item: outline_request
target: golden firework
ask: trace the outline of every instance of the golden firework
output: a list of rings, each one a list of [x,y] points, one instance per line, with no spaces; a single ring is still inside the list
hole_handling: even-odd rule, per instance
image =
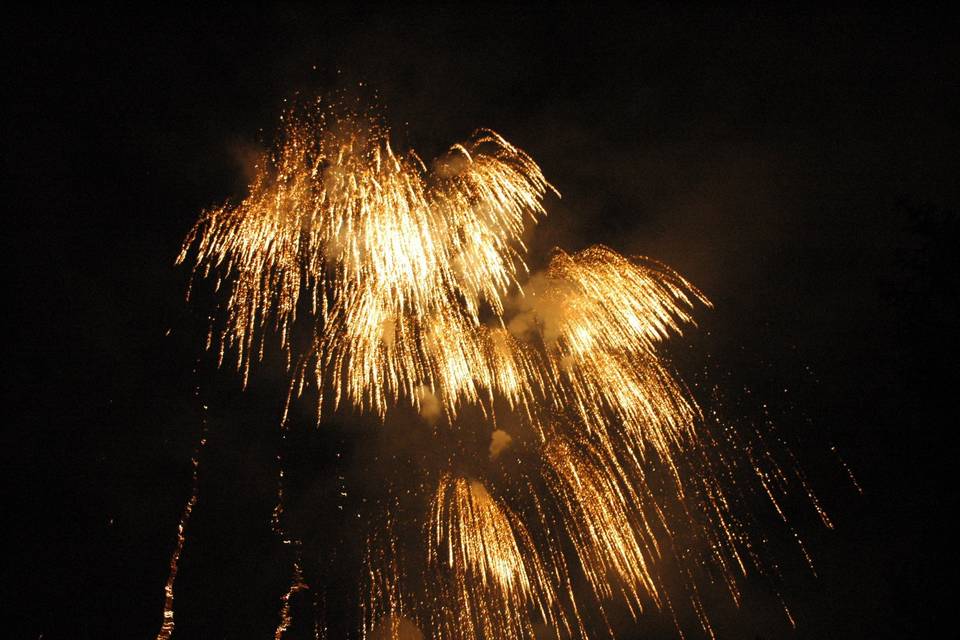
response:
[[[401,155],[392,149],[389,130],[371,115],[320,108],[288,114],[277,150],[261,159],[246,199],[207,211],[187,236],[177,262],[193,259],[195,275],[214,277],[217,289],[227,288],[223,318],[207,344],[216,342],[221,362],[230,353],[246,382],[252,363],[263,356],[268,335],[278,334],[290,375],[289,402],[311,384],[317,387],[319,421],[327,400],[386,418],[390,408],[406,403],[455,430],[460,410],[475,405],[489,418],[504,407],[535,434],[540,474],[552,502],[548,507],[533,490],[526,509],[514,511],[493,497],[481,482],[444,472],[428,507],[423,594],[410,595],[388,513],[388,530],[368,540],[362,629],[367,636],[396,638],[428,625],[431,638],[531,638],[536,620],[558,637],[585,636],[577,604],[583,590],[574,587],[560,546],[571,545],[590,597],[599,607],[619,597],[636,616],[645,604],[674,609],[659,567],[665,555],[673,558],[704,630],[713,634],[697,593],[696,565],[683,540],[696,539],[720,570],[736,602],[739,598],[735,575],[757,560],[722,482],[736,464],[708,454],[717,443],[700,436],[701,410],[658,352],[662,342],[691,324],[696,305],[710,305],[702,293],[667,266],[646,258],[628,259],[601,245],[572,254],[557,250],[542,274],[526,273],[524,230],[545,215],[543,199],[553,188],[529,156],[492,131],[482,129],[427,166],[413,151]],[[745,451],[753,472],[779,511],[772,482],[784,476],[773,460],[757,461],[753,449],[729,440],[730,451]],[[308,349],[298,349],[292,334],[299,321],[309,330]],[[532,518],[545,525],[546,550],[524,523]]]

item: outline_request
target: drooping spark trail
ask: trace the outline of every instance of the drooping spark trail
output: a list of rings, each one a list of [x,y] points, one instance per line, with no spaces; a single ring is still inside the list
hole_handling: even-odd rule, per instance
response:
[[[319,107],[287,114],[277,150],[261,159],[246,199],[206,211],[187,237],[177,262],[194,261],[194,273],[228,289],[220,325],[211,325],[208,346],[216,344],[221,364],[230,352],[246,383],[252,364],[263,357],[268,337],[276,332],[290,376],[287,406],[311,385],[317,388],[317,417],[346,404],[385,420],[394,407],[407,404],[427,415],[435,402],[441,427],[456,433],[463,408],[476,406],[495,425],[497,411],[506,411],[532,433],[538,461],[530,472],[548,489],[514,510],[495,499],[481,482],[444,470],[428,503],[426,557],[406,562],[390,530],[368,538],[362,629],[365,635],[377,627],[396,640],[403,625],[428,625],[436,638],[517,638],[533,636],[535,620],[559,637],[586,636],[562,545],[571,545],[590,598],[607,620],[603,603],[620,598],[636,617],[646,604],[675,613],[668,582],[681,582],[705,632],[712,635],[694,573],[708,563],[718,567],[735,603],[740,599],[736,576],[763,562],[736,507],[741,490],[731,479],[743,456],[776,510],[787,476],[757,441],[744,444],[721,429],[719,439],[709,434],[699,407],[660,353],[662,343],[692,324],[696,306],[710,306],[705,296],[673,270],[649,258],[629,259],[602,245],[569,254],[557,249],[544,272],[528,275],[523,232],[546,214],[542,199],[553,190],[537,163],[493,131],[480,130],[428,166],[413,152],[397,154],[381,121],[362,113]],[[298,555],[291,590],[284,596],[277,638],[289,627],[289,598],[304,585]],[[425,593],[412,598],[405,583],[410,567],[423,567]],[[549,531],[548,542],[535,539],[526,523],[539,521]],[[295,326],[305,326],[311,335],[306,351],[293,337]],[[681,580],[667,581],[661,572],[670,557]],[[282,464],[275,528],[282,505]],[[804,483],[826,525],[828,519]]]

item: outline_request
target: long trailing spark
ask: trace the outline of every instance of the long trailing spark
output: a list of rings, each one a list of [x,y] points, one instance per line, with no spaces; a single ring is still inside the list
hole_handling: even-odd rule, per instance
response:
[[[192,476],[191,493],[184,507],[177,529],[177,542],[170,558],[169,565],[168,577],[164,587],[164,597],[163,620],[155,640],[169,640],[175,628],[174,607],[174,587],[179,568],[179,564],[186,538],[186,528],[198,499],[199,491],[199,459],[207,441],[205,428],[191,461],[192,467]]]
[[[603,246],[595,246],[574,256],[559,252],[550,264],[548,275],[561,312],[553,320],[556,344],[551,351],[550,364],[554,378],[563,379],[556,409],[571,405],[583,424],[593,431],[602,431],[612,414],[639,447],[651,446],[665,457],[684,435],[690,436],[697,410],[656,352],[657,343],[672,334],[680,334],[682,325],[691,322],[690,310],[696,300],[706,304],[706,298],[670,269],[649,260],[630,261]]]
[[[208,347],[216,344],[221,364],[230,353],[246,382],[252,364],[263,357],[268,336],[277,333],[290,375],[288,405],[310,385],[317,387],[317,417],[344,404],[386,419],[389,409],[406,403],[455,430],[462,409],[475,406],[496,424],[496,411],[508,411],[536,436],[538,474],[548,496],[531,489],[526,507],[513,510],[492,496],[481,481],[445,472],[429,502],[424,558],[400,558],[388,513],[386,532],[368,539],[362,631],[365,636],[398,639],[419,623],[439,638],[518,638],[532,636],[535,619],[561,637],[586,636],[577,603],[585,598],[573,584],[561,547],[571,545],[591,602],[614,634],[604,603],[621,599],[635,617],[647,604],[676,613],[661,565],[672,563],[706,634],[713,634],[694,575],[705,564],[717,567],[735,603],[741,599],[736,577],[763,563],[736,508],[744,491],[733,478],[745,464],[779,513],[787,475],[765,451],[761,437],[744,442],[724,427],[716,437],[700,427],[708,420],[659,352],[664,341],[692,325],[695,308],[711,304],[700,291],[669,267],[648,258],[627,258],[598,245],[570,254],[557,249],[543,272],[530,276],[524,260],[526,227],[544,217],[543,197],[554,191],[533,159],[495,132],[481,129],[428,165],[413,152],[399,154],[391,147],[389,130],[369,114],[319,107],[287,114],[277,151],[262,158],[246,199],[207,211],[187,236],[177,262],[193,261],[194,273],[228,289],[219,326],[211,325]],[[406,564],[419,568],[426,593],[413,599],[404,573]],[[295,576],[282,608],[279,637],[289,624],[289,598],[303,581]],[[545,523],[549,542],[535,540],[525,522]],[[801,482],[827,526],[830,522],[800,474]],[[308,339],[294,339],[294,326],[306,326]]]

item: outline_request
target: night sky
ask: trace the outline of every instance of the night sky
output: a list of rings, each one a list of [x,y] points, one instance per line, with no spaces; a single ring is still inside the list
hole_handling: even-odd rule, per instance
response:
[[[7,638],[148,638],[159,630],[170,551],[190,485],[191,457],[205,420],[210,440],[201,460],[200,498],[190,523],[177,586],[177,638],[272,638],[290,559],[270,529],[285,382],[276,354],[255,371],[245,392],[239,375],[202,350],[211,295],[185,302],[189,271],[173,264],[183,238],[203,208],[243,197],[251,158],[269,142],[287,99],[340,92],[367,96],[383,107],[397,145],[431,159],[478,127],[491,127],[529,153],[563,196],[547,201],[549,215],[530,236],[531,265],[542,268],[553,245],[574,251],[596,243],[662,260],[699,285],[716,307],[698,312],[700,328],[672,345],[675,366],[692,382],[720,386],[731,422],[741,425],[768,415],[796,453],[837,527],[827,531],[798,495],[793,523],[810,548],[819,575],[811,576],[784,529],[769,517],[771,546],[782,560],[780,590],[799,624],[791,631],[765,581],[748,579],[739,611],[725,601],[721,590],[706,595],[723,638],[925,638],[956,617],[950,606],[954,567],[955,372],[958,225],[959,221],[956,22],[934,11],[889,13],[654,9],[611,13],[598,8],[369,10],[291,7],[131,14],[112,9],[8,15],[4,21],[4,261],[7,269],[3,458],[6,543],[0,581]],[[323,559],[309,564],[334,639],[356,628],[357,499],[338,494],[373,496],[385,434],[366,416],[344,416],[315,430],[309,406],[300,406],[285,451],[291,470],[290,519]],[[670,620],[654,612],[625,628],[621,638],[674,637]],[[292,637],[309,637],[310,607],[299,602]],[[857,476],[863,495],[847,480],[832,444]]]

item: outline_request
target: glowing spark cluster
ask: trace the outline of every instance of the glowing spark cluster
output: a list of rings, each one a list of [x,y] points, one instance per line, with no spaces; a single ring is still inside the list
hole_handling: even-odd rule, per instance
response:
[[[252,363],[263,356],[268,335],[278,334],[290,374],[290,401],[312,384],[317,388],[318,416],[345,403],[386,420],[391,408],[406,404],[455,431],[463,407],[477,407],[496,424],[496,411],[506,411],[532,433],[533,465],[527,499],[515,510],[487,491],[483,482],[444,470],[427,500],[424,557],[403,560],[390,526],[368,542],[362,627],[366,636],[400,639],[421,625],[437,638],[532,638],[536,624],[557,638],[585,636],[578,603],[585,599],[606,618],[605,604],[619,597],[636,617],[646,604],[675,612],[661,565],[669,556],[706,633],[713,633],[697,593],[691,536],[720,569],[735,601],[739,599],[735,575],[758,561],[723,485],[735,464],[710,456],[717,441],[700,436],[701,412],[657,350],[662,342],[692,323],[695,306],[710,304],[698,290],[668,267],[646,258],[628,259],[601,245],[571,255],[557,249],[544,272],[529,276],[525,262],[524,230],[545,214],[543,199],[552,188],[532,158],[492,131],[482,129],[428,165],[414,153],[399,154],[391,148],[389,132],[375,117],[322,108],[288,114],[277,151],[262,158],[246,199],[208,211],[188,235],[178,261],[194,260],[195,272],[228,289],[221,323],[211,331],[208,347],[216,343],[221,361],[231,352],[246,381]],[[776,507],[771,480],[784,476],[772,459],[758,461],[751,453],[750,465]],[[289,597],[305,586],[299,568],[284,602],[278,637],[289,624]],[[412,594],[407,574],[420,573],[422,593]],[[573,548],[577,569],[564,558],[563,544]],[[295,339],[295,325],[308,328],[308,340]],[[726,435],[730,449],[754,451]],[[583,576],[587,589],[575,587],[573,573]]]

